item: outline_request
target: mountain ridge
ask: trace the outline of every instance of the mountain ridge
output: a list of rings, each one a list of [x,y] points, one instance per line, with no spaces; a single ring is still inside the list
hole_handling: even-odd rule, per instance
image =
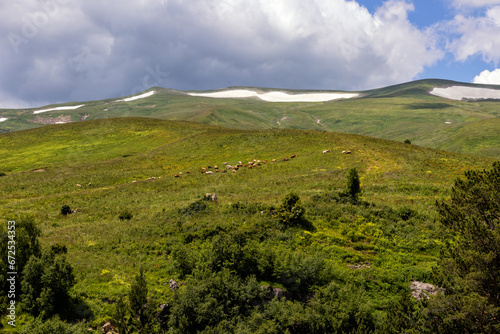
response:
[[[297,129],[342,132],[400,141],[409,140],[415,144],[428,147],[486,156],[500,157],[500,137],[496,130],[500,113],[497,100],[459,100],[447,99],[430,94],[431,89],[459,86],[474,89],[493,89],[500,92],[500,86],[471,84],[439,79],[424,79],[375,89],[350,93],[360,93],[357,97],[318,102],[296,102],[270,103],[256,97],[238,98],[214,98],[189,95],[198,91],[186,91],[157,87],[153,87],[139,94],[111,99],[54,104],[38,108],[9,110],[0,110],[0,132],[8,132],[39,127],[44,125],[83,121],[95,119],[122,117],[147,117],[163,119],[192,121],[237,129]],[[279,92],[288,94],[329,93],[334,94],[346,91],[331,90],[278,89],[261,87],[233,86],[221,89],[202,91],[203,93],[226,92],[238,90],[249,90],[262,93]]]

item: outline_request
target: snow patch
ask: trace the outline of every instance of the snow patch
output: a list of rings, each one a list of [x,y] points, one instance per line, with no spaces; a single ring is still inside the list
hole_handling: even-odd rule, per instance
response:
[[[445,88],[434,88],[430,93],[430,94],[441,97],[454,100],[471,99],[475,100],[490,99],[500,99],[500,90],[484,88],[477,87],[455,86]]]
[[[323,102],[332,100],[353,98],[360,95],[356,93],[316,93],[294,94],[290,94],[283,92],[276,91],[264,93],[260,93],[248,90],[229,90],[225,91],[208,93],[189,93],[189,95],[194,96],[217,98],[238,98],[257,97],[268,102]]]
[[[0,118],[0,122],[4,122],[5,121],[9,119],[7,118]]]
[[[65,124],[68,122],[57,121],[59,122],[55,122],[55,124]]]
[[[153,95],[157,91],[151,91],[142,94],[127,98],[119,100],[114,101],[117,102],[128,102],[133,101],[139,99],[145,98]]]
[[[77,109],[85,105],[83,103],[82,105],[74,106],[68,106],[58,107],[46,109],[34,111],[33,114],[37,114],[49,111],[64,110],[72,110]]]

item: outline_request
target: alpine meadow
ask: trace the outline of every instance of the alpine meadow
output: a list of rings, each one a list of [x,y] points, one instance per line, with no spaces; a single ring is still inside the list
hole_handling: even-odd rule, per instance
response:
[[[473,85],[441,80],[424,80],[363,92],[299,91],[241,87],[208,92],[184,92],[155,87],[135,97],[72,103],[20,110],[0,110],[0,200],[1,332],[26,334],[145,333],[500,333],[500,105],[497,99],[498,86]],[[318,101],[292,100],[295,95],[339,95],[338,99]]]

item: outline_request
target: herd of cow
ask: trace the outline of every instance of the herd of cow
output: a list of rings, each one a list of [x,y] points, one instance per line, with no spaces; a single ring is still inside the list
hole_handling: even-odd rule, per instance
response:
[[[276,162],[279,160],[273,158],[271,161],[263,160],[258,160],[254,159],[254,160],[244,164],[240,161],[234,164],[230,164],[227,162],[223,162],[221,168],[218,166],[212,166],[202,167],[199,171],[203,174],[225,173],[230,172],[235,173],[241,168],[247,168],[249,169],[256,168],[264,164]],[[288,161],[296,157],[296,154],[292,154],[290,157],[286,157],[281,160],[283,161]],[[184,174],[182,172],[174,175],[175,179],[180,177]],[[342,151],[342,154],[351,154],[351,151]],[[151,177],[146,180],[156,180],[158,177]],[[330,153],[330,150],[324,150],[322,154]],[[77,184],[76,187],[82,187],[82,184]],[[136,183],[140,181],[135,180],[131,183]],[[186,171],[186,174],[190,174],[190,171]],[[89,187],[91,184],[89,182]]]
[[[229,172],[236,173],[241,168],[246,168],[250,169],[259,167],[263,164],[274,163],[278,161],[277,159],[272,159],[271,161],[263,160],[258,160],[254,159],[254,160],[244,164],[241,160],[234,164],[229,164],[228,162],[224,162],[220,168],[218,165],[212,166],[203,167],[199,170],[202,174],[206,174],[208,175],[216,173],[225,173]],[[296,153],[288,157],[283,158],[282,161],[288,161],[296,157]],[[178,178],[184,175],[181,171],[180,173],[174,175],[175,178]],[[342,151],[342,154],[351,154],[351,151]],[[331,152],[327,149],[321,152],[324,154]],[[146,180],[153,180],[157,179],[157,177],[151,177]],[[184,173],[189,175],[191,172],[189,170]],[[81,187],[83,186],[77,183],[76,187]],[[133,180],[132,183],[137,183],[137,180]],[[89,186],[91,185],[89,182]]]
[[[277,159],[272,159],[271,161],[263,160],[259,160],[253,159],[255,160],[249,162],[245,164],[240,161],[234,164],[230,164],[227,162],[223,162],[221,169],[218,165],[212,166],[202,167],[200,170],[202,174],[212,174],[222,172],[220,173],[225,173],[230,172],[235,173],[241,168],[246,168],[250,169],[258,167],[262,164],[266,164],[270,162],[277,162]],[[296,153],[288,157],[283,158],[282,161],[288,161],[296,157]],[[180,177],[184,174],[182,172],[174,175],[175,179]],[[342,151],[342,154],[351,154],[351,151]],[[324,154],[331,152],[327,149],[322,152]],[[186,171],[185,174],[190,174],[190,171]]]
[[[246,168],[250,169],[259,167],[263,164],[270,163],[266,160],[258,160],[254,159],[254,160],[244,164],[242,161],[237,161],[239,162],[234,164],[230,164],[227,162],[223,162],[222,167],[217,166],[219,165],[212,166],[202,167],[200,171],[203,174],[225,173],[230,172],[235,173],[241,168]],[[294,154],[289,157],[286,157],[281,160],[285,161],[289,161],[297,156]],[[184,174],[181,172],[173,176],[176,178],[180,177]],[[269,162],[277,162],[277,159],[273,159]],[[186,171],[186,174],[190,174],[190,171]]]

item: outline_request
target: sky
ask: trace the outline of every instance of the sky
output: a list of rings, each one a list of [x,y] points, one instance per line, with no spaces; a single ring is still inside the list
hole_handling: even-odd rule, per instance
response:
[[[236,86],[251,86],[294,89],[316,89],[356,91],[383,87],[419,79],[435,78],[478,83],[500,84],[500,0],[246,0],[106,0],[13,0],[0,2],[0,108],[25,108],[57,103],[105,99],[135,94],[154,86],[185,90],[205,90]]]

